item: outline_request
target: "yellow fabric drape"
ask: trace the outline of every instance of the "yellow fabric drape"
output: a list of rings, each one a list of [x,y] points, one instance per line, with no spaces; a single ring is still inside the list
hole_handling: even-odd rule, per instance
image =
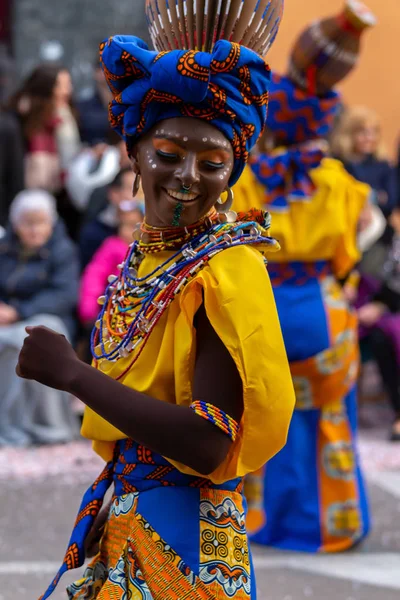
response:
[[[320,260],[330,260],[336,276],[340,278],[346,275],[360,258],[354,234],[360,213],[370,194],[370,187],[356,180],[348,174],[341,162],[327,157],[317,169],[309,173],[316,187],[315,193],[310,199],[288,200],[288,208],[278,210],[268,203],[268,191],[257,180],[248,166],[234,189],[234,211],[247,211],[250,207],[263,208],[270,211],[272,218],[271,233],[281,244],[281,251],[273,256],[273,261],[279,263],[299,261],[304,262],[312,262]]]
[[[282,448],[285,442],[295,400],[293,387],[271,286],[261,253],[255,248],[242,246],[228,249],[215,256],[186,286],[182,292],[172,303],[154,330],[140,358],[123,379],[124,385],[166,402],[187,406],[192,403],[192,383],[195,360],[195,331],[193,325],[194,316],[204,297],[205,309],[212,326],[234,359],[243,383],[244,401],[244,413],[240,432],[225,461],[209,478],[215,483],[220,483],[256,470]],[[93,440],[95,449],[106,461],[112,457],[113,442],[126,436],[88,408],[85,413],[82,431],[84,436]],[[146,256],[140,267],[139,276],[143,277],[167,259],[169,252]],[[110,365],[108,375],[115,378],[128,366],[132,356]],[[182,473],[195,474],[190,469],[180,464],[173,463]]]

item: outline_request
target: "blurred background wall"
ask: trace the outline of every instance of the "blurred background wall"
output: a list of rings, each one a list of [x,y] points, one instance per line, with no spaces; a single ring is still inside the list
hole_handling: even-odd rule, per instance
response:
[[[147,39],[147,29],[144,14],[144,0],[71,0],[14,0],[12,10],[13,53],[17,63],[18,71],[24,74],[30,71],[38,62],[38,58],[61,59],[71,71],[78,92],[83,95],[87,92],[86,87],[91,79],[93,65],[98,56],[97,50],[99,44],[104,38],[117,33],[138,35]],[[11,0],[0,0],[0,3]]]
[[[378,19],[378,26],[365,34],[359,67],[350,75],[340,87],[344,95],[344,101],[353,104],[365,104],[374,109],[382,116],[384,129],[384,138],[393,157],[397,151],[397,144],[400,132],[400,80],[398,62],[400,51],[400,0],[365,0],[366,4],[374,11]],[[280,71],[286,68],[288,53],[292,45],[294,37],[309,23],[317,17],[330,16],[339,11],[344,4],[344,0],[285,0],[285,14],[278,38],[268,59],[272,67]]]

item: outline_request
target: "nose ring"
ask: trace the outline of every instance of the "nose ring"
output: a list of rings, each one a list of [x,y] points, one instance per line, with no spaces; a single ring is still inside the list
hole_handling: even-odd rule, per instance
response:
[[[192,186],[190,185],[188,185],[182,184],[181,187],[184,192],[189,192]]]

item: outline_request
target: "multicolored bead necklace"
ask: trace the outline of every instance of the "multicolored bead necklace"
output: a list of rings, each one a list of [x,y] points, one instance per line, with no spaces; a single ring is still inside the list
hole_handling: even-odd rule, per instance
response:
[[[121,379],[127,373],[139,358],[152,331],[172,302],[190,279],[214,256],[228,248],[244,245],[268,245],[273,249],[278,246],[277,242],[266,234],[270,224],[269,214],[263,211],[254,211],[239,214],[237,223],[213,223],[214,215],[209,216],[211,223],[204,221],[190,228],[189,241],[182,242],[188,235],[187,230],[180,229],[173,238],[170,231],[163,230],[162,240],[156,240],[156,230],[159,237],[161,231],[144,225],[141,232],[152,234],[154,239],[147,244],[142,241],[135,241],[131,246],[123,263],[120,267],[120,276],[109,276],[109,285],[104,296],[99,298],[99,304],[103,305],[95,328],[92,334],[91,348],[96,366],[102,370],[107,370],[109,364],[133,354],[132,359],[127,367],[117,378]],[[177,243],[181,245],[174,253],[145,277],[138,277],[139,267],[147,252],[152,252],[175,249]]]

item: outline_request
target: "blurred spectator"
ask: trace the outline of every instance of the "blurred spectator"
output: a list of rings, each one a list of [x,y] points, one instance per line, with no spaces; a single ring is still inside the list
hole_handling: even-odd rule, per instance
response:
[[[101,66],[97,59],[94,74],[95,87],[92,95],[88,98],[77,103],[77,107],[79,118],[79,124],[82,141],[90,146],[95,146],[95,145],[107,142],[110,129],[108,118],[108,105],[112,98],[111,92],[106,82]]]
[[[72,89],[71,77],[68,71],[60,66],[45,63],[34,70],[11,99],[10,105],[18,116],[21,122],[25,145],[25,179],[27,188],[41,188],[54,193],[60,191],[63,185],[63,174],[80,148],[79,132],[71,105]]]
[[[24,157],[21,131],[17,120],[15,116],[0,107],[0,226],[5,226],[7,222],[9,207],[16,194],[24,188]],[[0,57],[0,101],[3,101],[8,92],[10,64],[8,58],[4,55]]]
[[[373,111],[365,107],[350,107],[344,111],[331,138],[331,146],[332,154],[343,162],[348,172],[358,180],[369,184],[375,192],[377,202],[384,214],[388,216],[396,205],[398,192],[396,171],[387,160],[387,155],[384,149],[381,137],[381,125],[378,115]]]
[[[67,70],[60,66],[46,63],[36,68],[26,80],[12,98],[10,104],[21,121],[25,144],[25,180],[28,188],[42,188],[52,192],[58,192],[62,187],[63,171],[68,167],[71,160],[79,150],[80,144],[78,127],[71,107],[72,87],[71,76]]]
[[[0,444],[24,445],[31,443],[56,443],[69,441],[76,435],[76,425],[67,394],[43,386],[35,382],[18,378],[15,373],[15,366],[25,335],[25,326],[44,325],[69,337],[73,323],[73,313],[77,298],[79,266],[74,246],[66,236],[63,225],[57,219],[55,199],[43,190],[27,190],[19,193],[11,204],[10,213],[10,228],[0,242],[0,413]]]
[[[369,270],[368,274],[363,273],[358,289],[358,295],[355,305],[358,311],[362,349],[367,344],[378,365],[382,378],[383,383],[393,408],[395,420],[389,437],[394,441],[400,441],[400,206],[393,211],[390,220],[392,235],[391,243],[387,245],[385,240],[381,240],[374,248],[375,259],[374,268]]]
[[[79,132],[72,105],[72,86],[70,74],[66,69],[53,63],[44,63],[35,69],[12,98],[9,104],[20,118],[25,144],[25,179],[27,188],[41,188],[56,194],[59,215],[65,221],[70,235],[76,237],[80,218],[79,214],[71,204],[64,188],[65,173],[75,155],[79,152],[80,146]]]
[[[125,143],[112,131],[108,137],[108,143],[100,143],[90,148],[83,149],[71,163],[66,180],[66,185],[70,198],[77,210],[85,213],[85,222],[94,219],[107,205],[107,187],[114,179],[120,170],[131,165]]]
[[[132,192],[135,175],[130,167],[126,167],[119,172],[113,181],[107,188],[107,205],[102,209],[100,213],[82,227],[79,240],[81,263],[82,268],[86,267],[98,249],[106,238],[116,235],[118,230],[118,226],[117,209],[123,202],[132,200]]]
[[[11,92],[15,70],[13,62],[11,58],[7,52],[0,45],[0,105],[3,105],[7,100]]]
[[[97,302],[98,297],[102,295],[108,284],[108,277],[113,274],[117,274],[117,266],[123,262],[129,247],[133,240],[132,235],[137,225],[141,223],[144,215],[140,206],[133,200],[122,203],[117,209],[118,219],[118,234],[110,237],[105,240],[95,254],[85,270],[82,277],[79,297],[78,312],[81,322],[92,327],[99,312],[99,306]]]

